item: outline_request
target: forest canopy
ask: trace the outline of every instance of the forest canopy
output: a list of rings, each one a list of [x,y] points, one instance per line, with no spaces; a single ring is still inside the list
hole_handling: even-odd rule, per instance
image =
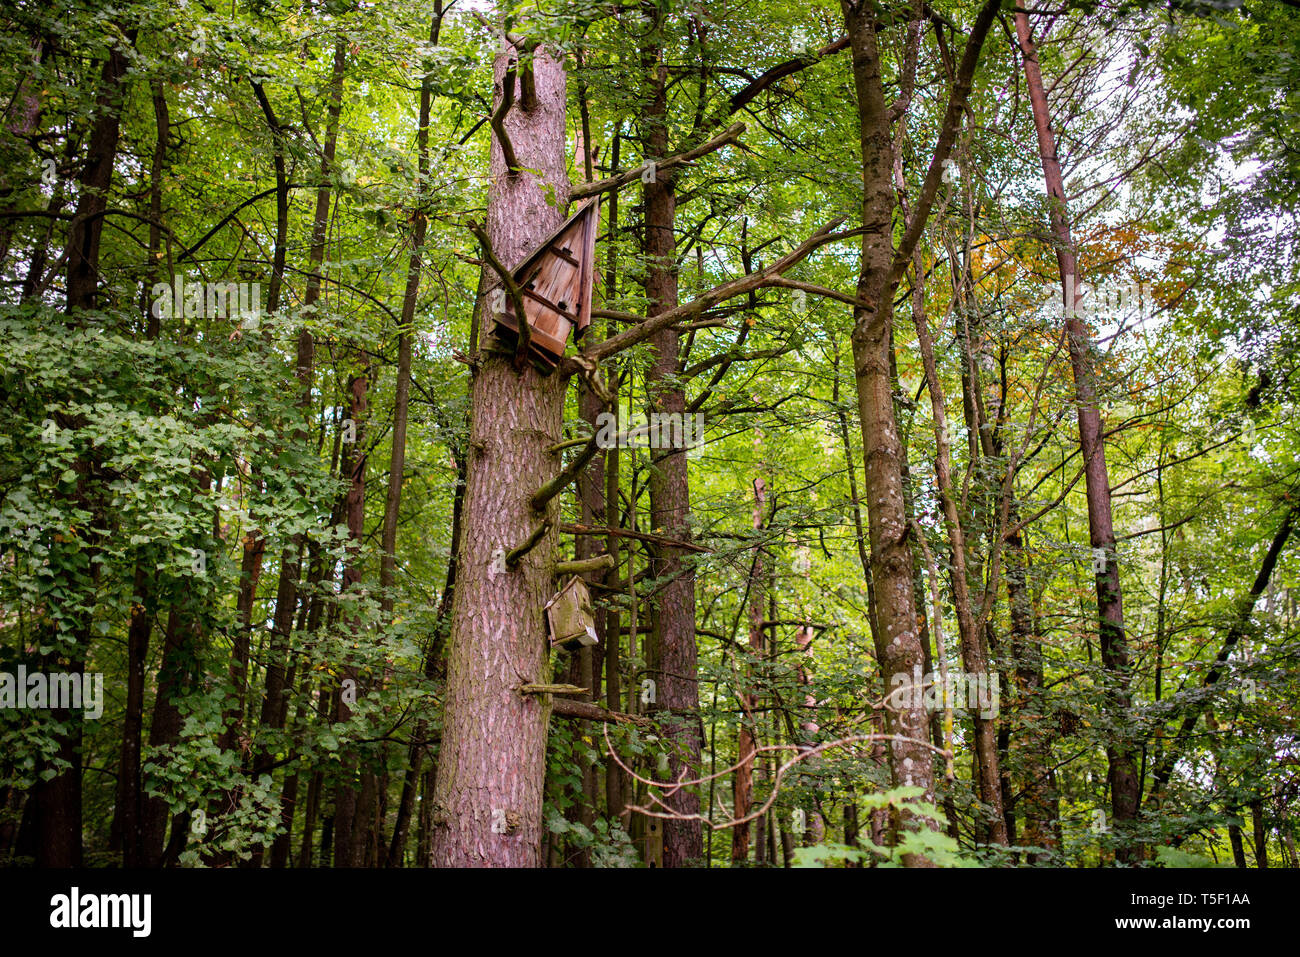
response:
[[[16,867],[525,867],[1296,866],[1300,595],[1300,419],[1300,5],[1293,0],[934,0],[642,0],[230,0],[14,0],[0,14],[0,864]]]

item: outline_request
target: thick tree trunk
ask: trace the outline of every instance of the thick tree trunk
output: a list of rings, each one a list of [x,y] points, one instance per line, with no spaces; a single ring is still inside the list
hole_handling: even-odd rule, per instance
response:
[[[536,866],[541,863],[542,807],[549,700],[545,696],[520,694],[519,684],[547,681],[548,642],[543,607],[555,590],[556,501],[552,498],[541,515],[530,505],[533,494],[560,471],[559,453],[551,450],[560,437],[566,382],[559,374],[543,375],[529,365],[517,371],[510,355],[484,350],[473,382],[471,432],[463,534],[458,561],[442,737],[433,802],[431,856],[436,866]],[[522,169],[508,173],[500,141],[493,137],[487,234],[498,260],[512,267],[560,224],[570,188],[566,171],[565,75],[562,63],[540,46],[531,56],[536,102],[527,110],[522,102],[507,113],[503,121]],[[552,519],[548,530],[514,566],[502,568],[505,553],[523,544],[545,519]],[[512,49],[497,55],[494,69],[498,103]],[[554,190],[556,205],[547,203],[548,191]]]
[[[920,637],[913,586],[912,554],[907,544],[910,523],[904,509],[901,450],[891,387],[892,289],[887,284],[893,252],[889,238],[895,198],[892,179],[893,153],[872,7],[843,0],[842,7],[853,53],[853,69],[860,122],[864,189],[862,217],[864,230],[857,296],[872,308],[854,307],[853,354],[863,446],[872,582],[875,600],[873,640],[886,691],[898,688],[886,710],[886,733],[899,736],[889,742],[889,763],[894,784],[923,787],[929,801],[933,796],[933,759],[927,743],[929,721],[920,687],[914,685],[913,669],[922,667],[925,656]]]

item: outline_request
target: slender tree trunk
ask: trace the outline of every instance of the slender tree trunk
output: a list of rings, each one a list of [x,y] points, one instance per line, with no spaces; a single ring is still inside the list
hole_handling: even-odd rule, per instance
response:
[[[231,751],[239,744],[241,731],[243,727],[253,610],[267,542],[255,526],[245,534],[241,562],[240,588],[237,599],[239,628],[233,641],[229,677],[234,689],[234,702],[223,716],[224,729],[218,743],[222,750]],[[279,307],[286,264],[289,217],[289,183],[285,158],[285,133],[260,82],[250,78],[250,85],[271,135],[273,159],[276,178],[276,235],[266,307],[268,313],[274,313]],[[250,476],[254,484],[260,488],[261,480]],[[228,796],[223,809],[232,806]]]
[[[45,38],[33,37],[31,41],[30,67],[28,72],[19,71],[18,87],[0,119],[4,121],[8,135],[15,140],[25,140],[34,135],[40,125],[43,100],[37,73],[48,56],[51,44]],[[2,220],[0,224],[0,268],[5,265],[16,220]],[[18,187],[9,171],[0,171],[0,201],[12,209],[10,201]]]
[[[348,560],[343,569],[342,592],[358,588],[362,577],[361,551],[364,534],[365,481],[367,462],[367,435],[366,424],[368,383],[370,371],[368,358],[349,384],[349,417],[355,425],[355,440],[347,461],[350,481],[344,512],[349,535]],[[360,796],[354,782],[357,760],[354,746],[349,746],[335,794],[334,839],[334,867],[362,866],[367,827],[374,797],[373,784],[363,771]],[[343,667],[344,679],[356,695],[361,695],[361,672],[353,661]],[[337,697],[337,721],[348,721],[352,709],[342,692]],[[360,638],[360,623],[355,621],[351,625],[354,635]]]
[[[1059,817],[1059,804],[1052,761],[1051,733],[1047,726],[1050,719],[1050,709],[1044,695],[1042,639],[1037,624],[1028,577],[1028,562],[1021,533],[1017,532],[1006,540],[1006,584],[1011,622],[1011,655],[1013,659],[1020,758],[1020,770],[1016,778],[1020,795],[1018,804],[1024,814],[1025,828],[1020,843],[1053,851],[1057,849],[1053,824]],[[1028,859],[1034,864],[1046,860],[1046,854],[1031,852]],[[1018,510],[1013,508],[1009,519],[1014,526],[1019,520]]]
[[[67,254],[67,309],[94,309],[97,304],[100,259],[99,250],[120,135],[121,116],[125,101],[129,62],[128,51],[115,44],[102,67],[96,104],[96,117],[89,140],[87,158],[79,180],[81,188],[79,199],[70,227]],[[134,48],[137,31],[135,27],[125,30],[126,47]]]
[[[195,620],[184,609],[172,608],[165,628],[163,654],[157,677],[157,685],[150,729],[149,745],[151,751],[179,743],[182,717],[177,703],[193,682],[193,662],[198,631]],[[145,797],[141,839],[141,866],[156,867],[162,863],[169,810],[164,798],[160,796]]]
[[[800,662],[797,667],[797,682],[806,689],[802,699],[804,713],[799,723],[800,738],[797,742],[802,750],[808,750],[815,746],[820,727],[816,719],[816,697],[810,689],[812,678],[806,663],[811,656],[811,648],[815,630],[805,623],[796,630],[795,643],[800,652]],[[817,802],[816,790],[814,786],[812,806],[808,807],[806,817],[807,829],[804,836],[804,846],[814,846],[823,842],[825,835],[825,821]],[[815,773],[816,758],[804,762],[802,769],[805,773]]]
[[[149,571],[142,562],[137,564],[133,587],[132,610],[127,633],[127,687],[118,770],[118,783],[115,802],[115,819],[119,824],[120,846],[125,867],[143,866],[143,791],[141,777],[141,755],[146,671],[149,643],[155,617],[154,600],[151,594]]]
[[[1091,546],[1105,555],[1104,567],[1095,575],[1102,665],[1109,679],[1105,706],[1115,729],[1125,729],[1129,726],[1131,667],[1124,625],[1122,599],[1102,423],[1098,403],[1090,331],[1079,313],[1079,274],[1062,173],[1050,120],[1050,112],[1027,13],[1019,9],[1014,16],[1049,201],[1049,209],[1063,291],[1068,343],[1075,384],[1081,452],[1083,456]],[[1133,748],[1124,730],[1118,730],[1106,749],[1114,826],[1121,831],[1136,821],[1141,786]],[[1141,847],[1125,843],[1117,851],[1119,861],[1129,863],[1141,859]]]
[[[1267,833],[1264,823],[1262,801],[1257,799],[1250,803],[1253,828],[1253,838],[1255,851],[1256,867],[1260,869],[1269,869],[1269,864],[1267,846]]]
[[[605,455],[605,481],[604,494],[606,526],[609,533],[606,539],[606,550],[615,560],[614,566],[607,570],[606,582],[611,586],[618,581],[620,564],[619,538],[615,533],[620,525],[620,454],[616,444]],[[606,611],[604,651],[605,657],[605,697],[607,710],[619,711],[621,699],[620,618],[615,605]],[[610,192],[607,204],[607,234],[609,238],[604,296],[608,302],[618,295],[618,278],[617,237],[619,218],[618,190]],[[625,806],[626,776],[615,760],[610,756],[606,763],[606,810],[611,821],[622,815]],[[617,170],[620,158],[621,136],[617,131],[613,139],[611,167]],[[607,380],[610,391],[615,392],[614,362],[610,362]],[[613,320],[607,323],[607,334],[613,331]],[[619,405],[615,397],[615,409]],[[629,559],[629,581],[631,576]]]
[[[753,793],[753,773],[757,743],[754,713],[759,699],[753,686],[756,668],[747,664],[742,669],[742,678],[746,683],[739,694],[741,710],[737,747],[738,766],[733,774],[733,812],[735,819],[743,818],[751,814]],[[748,616],[748,646],[755,661],[762,661],[765,654],[763,624],[767,594],[763,547],[756,543],[750,574]],[[745,862],[749,855],[750,827],[747,822],[732,828],[732,862]],[[766,483],[760,475],[753,480],[754,500],[752,519],[754,529],[759,532],[763,529],[766,507]]]
[[[128,77],[129,55],[120,45],[114,47],[102,66],[96,100],[96,118],[89,138],[87,159],[78,180],[81,193],[70,225],[67,250],[66,309],[70,330],[78,327],[78,310],[97,308],[100,267],[100,240],[115,166]],[[51,720],[68,724],[70,730],[54,735],[56,756],[65,766],[44,760],[38,763],[39,776],[28,800],[34,802],[38,868],[76,867],[82,864],[82,713],[66,709],[50,709]],[[90,611],[78,610],[67,615],[76,622],[67,633],[55,633],[49,643],[58,649],[45,656],[46,669],[82,673],[90,642]],[[97,579],[96,566],[90,563],[97,549],[89,541],[79,540],[64,546],[79,553],[69,558],[69,568],[81,563],[89,581]],[[90,501],[89,462],[77,462],[76,505],[98,515],[98,505]],[[134,47],[137,30],[133,28],[124,31],[127,48]],[[99,522],[86,522],[88,529]]]
[[[651,567],[654,578],[666,581],[653,608],[651,642],[657,666],[658,705],[669,750],[669,777],[698,777],[701,767],[702,729],[700,725],[695,627],[695,574],[681,546],[661,545]],[[675,227],[676,203],[673,172],[658,170],[652,182],[644,184],[644,250],[647,261],[646,293],[650,318],[678,306]],[[650,482],[651,526],[676,542],[691,540],[688,459],[685,449],[651,449]],[[646,107],[644,154],[647,159],[660,160],[669,154],[667,95],[668,63],[661,43],[662,11],[654,18],[649,40],[642,51],[642,63],[650,82],[650,101]],[[680,332],[668,326],[649,337],[653,358],[647,378],[647,392],[652,412],[686,416],[686,396],[680,381]],[[704,856],[702,822],[682,817],[664,821],[664,867],[681,867]],[[665,799],[669,808],[680,816],[699,814],[700,798],[696,789],[680,789]]]
[[[124,867],[138,867],[157,862],[146,842],[146,803],[141,776],[141,754],[144,712],[145,672],[148,660],[150,638],[156,613],[151,592],[151,570],[141,556],[136,569],[127,644],[128,666],[128,685],[115,807],[115,822],[119,827]],[[161,319],[149,305],[147,291],[152,288],[161,255],[162,188],[167,145],[170,132],[170,121],[165,92],[161,81],[155,80],[151,88],[156,130],[150,178],[149,264],[141,297],[146,313],[146,339],[156,342],[161,332]]]
[[[989,681],[990,671],[971,601],[965,532],[952,479],[950,434],[944,392],[938,373],[935,351],[923,305],[921,286],[924,274],[919,255],[914,258],[912,312],[930,400],[936,448],[935,475],[948,538],[951,561],[950,581],[960,640],[962,659],[968,673],[967,680]],[[986,823],[991,843],[1008,844],[1008,828],[1004,819],[996,717],[977,710],[972,715],[977,772],[981,802],[989,807]]]
[[[1229,838],[1235,866],[1242,869],[1247,868],[1247,864],[1241,830],[1240,826],[1231,822],[1228,826]]]
[[[457,470],[456,489],[453,497],[452,529],[447,570],[443,589],[435,617],[434,633],[430,638],[425,656],[423,673],[431,681],[440,673],[445,639],[449,630],[456,585],[456,571],[463,523],[465,491],[467,474],[466,449],[454,450]],[[404,857],[410,822],[415,809],[417,793],[426,774],[423,770],[423,764],[429,749],[426,739],[429,732],[428,723],[422,718],[416,724],[413,741],[408,750],[408,762],[387,857],[387,867],[400,867]],[[427,828],[426,812],[432,798],[431,790],[425,789],[426,799],[421,805],[420,827]],[[419,843],[418,858],[420,866],[428,866],[427,841],[422,838]]]
[[[1244,635],[1259,597],[1267,587],[1282,551],[1292,532],[1297,510],[1292,508],[1286,512],[1265,556],[1249,591],[1237,601],[1234,618],[1218,654],[1202,682],[1202,687],[1208,689],[1219,681],[1231,652]],[[1178,759],[1205,708],[1205,702],[1192,705],[1153,769],[1152,785],[1147,797],[1148,807],[1156,810],[1159,806]]]
[[[414,317],[418,302],[428,218],[423,208],[415,211],[406,284],[403,297],[398,335],[398,363],[395,389],[393,431],[389,478],[382,531],[380,575],[381,602],[386,618],[393,613],[397,531],[405,462]],[[430,171],[428,138],[432,98],[432,74],[426,74],[421,83],[417,140],[418,195],[423,202],[427,197],[427,181]],[[435,11],[430,24],[429,45],[435,48],[439,42],[443,11],[442,0],[435,0]]]
[[[258,727],[259,734],[282,730],[287,709],[285,676],[294,620],[297,610],[302,557],[306,537],[296,534],[285,545],[281,553],[274,617],[266,667],[265,686]],[[346,64],[346,41],[340,38],[335,43],[321,170],[321,183],[317,191],[309,254],[309,271],[303,303],[304,315],[313,313],[322,293],[320,270],[325,257],[332,195],[331,182],[342,102],[344,68]],[[297,444],[305,443],[313,401],[315,342],[311,328],[305,324],[299,330],[296,346],[296,373],[300,390],[299,406],[302,418],[293,431],[291,441]],[[250,771],[254,771],[270,757],[264,738],[252,753]],[[264,849],[259,845],[254,848],[246,866],[255,868],[261,865]]]
[[[886,106],[876,34],[876,9],[864,0],[840,0],[850,44],[863,169],[862,248],[852,340],[865,469],[865,496],[869,504],[871,579],[876,596],[874,638],[879,666],[891,693],[891,706],[886,709],[886,730],[894,736],[888,749],[894,783],[919,786],[932,801],[934,778],[923,692],[914,682],[913,668],[923,667],[926,654],[915,601],[909,518],[904,500],[902,444],[894,412],[891,377],[893,298],[928,218],[939,184],[940,170],[956,136],[983,44],[998,11],[996,0],[985,3],[974,20],[955,77],[931,163],[896,253],[892,238],[895,201],[891,122],[906,113],[906,96],[892,109]],[[918,855],[909,855],[904,863],[918,867],[930,863]]]

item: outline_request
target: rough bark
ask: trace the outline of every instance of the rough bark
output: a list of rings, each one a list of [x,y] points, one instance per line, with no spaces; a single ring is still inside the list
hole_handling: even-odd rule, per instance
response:
[[[550,449],[560,437],[566,381],[558,374],[544,375],[528,365],[517,371],[510,355],[484,350],[472,386],[471,431],[463,536],[458,561],[441,747],[432,803],[431,855],[435,866],[537,866],[540,862],[546,735],[550,707],[546,695],[520,695],[519,684],[547,681],[548,644],[542,607],[555,591],[556,499],[546,504],[547,516],[534,513],[530,497],[560,470],[559,454]],[[537,101],[531,110],[513,109],[502,120],[525,170],[509,174],[499,139],[492,144],[487,234],[498,259],[512,266],[559,225],[570,189],[565,166],[565,75],[562,63],[541,46],[531,55]],[[498,557],[526,540],[546,517],[552,519],[548,530],[514,567],[498,572]],[[496,100],[513,51],[508,46],[495,57]],[[556,206],[547,203],[547,188],[555,190]]]
[[[703,733],[700,727],[695,626],[695,575],[686,550],[674,544],[658,548],[650,569],[654,578],[666,581],[653,607],[651,644],[657,669],[658,708],[663,713],[670,777],[699,777]],[[644,188],[644,251],[647,262],[646,292],[649,318],[678,307],[675,171],[660,171]],[[651,526],[677,542],[691,541],[688,463],[685,449],[651,449],[650,488]],[[668,156],[668,64],[659,38],[662,19],[655,20],[641,58],[650,84],[650,100],[645,109],[643,152],[649,160]],[[653,361],[646,380],[651,413],[686,415],[686,396],[679,379],[681,335],[677,329],[665,326],[649,338]],[[680,867],[703,856],[703,833],[700,821],[678,818],[664,821],[664,867]],[[679,789],[665,801],[678,816],[698,814],[701,799],[695,789]]]

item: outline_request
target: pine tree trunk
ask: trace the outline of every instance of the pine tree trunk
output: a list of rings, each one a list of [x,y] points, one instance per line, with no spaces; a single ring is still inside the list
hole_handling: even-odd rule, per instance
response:
[[[669,753],[669,777],[700,777],[702,736],[699,714],[695,625],[695,574],[682,547],[661,545],[652,564],[652,577],[665,582],[653,607],[651,645],[655,652],[657,700]],[[646,293],[650,318],[678,306],[675,224],[676,202],[673,173],[659,169],[653,181],[644,185],[644,250],[647,261]],[[686,450],[652,449],[650,476],[651,527],[675,541],[689,542],[691,536],[688,461]],[[668,326],[649,337],[653,360],[646,380],[651,413],[686,415],[686,396],[680,381],[680,332]],[[647,159],[663,159],[669,152],[667,108],[668,65],[661,46],[651,44],[642,50],[642,62],[651,78],[651,100],[646,109],[648,134],[642,147]],[[664,867],[680,867],[703,857],[703,831],[699,820],[677,818],[664,820]],[[683,788],[664,799],[674,813],[687,816],[700,813],[699,791]],[[650,36],[658,36],[659,20]]]
[[[556,501],[552,498],[541,515],[530,505],[533,494],[558,473],[562,463],[552,447],[560,438],[566,382],[559,374],[542,375],[529,364],[516,371],[511,356],[484,350],[472,384],[471,431],[463,534],[458,561],[441,745],[434,791],[431,854],[435,866],[539,866],[545,753],[550,704],[546,696],[520,694],[519,684],[547,681],[548,643],[543,607],[555,591]],[[511,267],[559,226],[570,188],[565,165],[565,75],[562,63],[540,46],[531,56],[536,100],[529,110],[520,101],[503,120],[522,170],[508,173],[500,141],[493,137],[487,233],[497,259]],[[527,541],[544,519],[552,519],[547,532],[514,566],[499,571],[502,555]],[[501,51],[494,65],[498,101],[510,51]],[[556,206],[546,202],[553,188]]]

